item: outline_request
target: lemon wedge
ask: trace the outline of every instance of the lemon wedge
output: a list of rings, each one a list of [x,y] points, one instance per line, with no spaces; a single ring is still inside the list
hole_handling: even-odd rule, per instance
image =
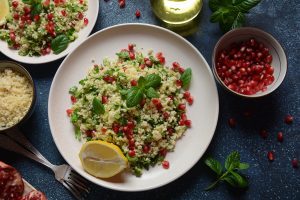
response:
[[[0,21],[2,21],[9,12],[9,7],[8,0],[0,0],[0,12],[1,10],[0,15]]]
[[[80,159],[83,167],[88,173],[96,177],[101,178],[108,178],[113,176],[119,173],[125,169],[128,165],[127,158],[123,154],[119,147],[113,144],[106,142],[98,140],[99,141],[91,141],[87,142],[83,145],[79,154]]]

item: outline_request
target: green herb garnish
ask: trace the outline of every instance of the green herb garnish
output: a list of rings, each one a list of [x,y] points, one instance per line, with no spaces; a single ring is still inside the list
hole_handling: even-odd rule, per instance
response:
[[[156,88],[160,86],[161,82],[161,78],[159,75],[155,74],[150,74],[145,77],[141,76],[138,81],[138,85],[131,88],[127,91],[126,102],[127,107],[133,107],[139,104],[145,95],[149,98],[157,98],[160,96],[159,95],[155,90],[154,88]]]
[[[215,23],[219,22],[220,27],[224,32],[243,26],[245,22],[245,14],[251,9],[261,2],[261,0],[209,0],[209,6],[211,10],[213,13],[210,18],[211,23]]]
[[[69,42],[70,42],[67,36],[63,34],[62,35],[58,35],[57,37],[53,39],[51,43],[51,47],[54,53],[54,54],[58,54],[65,50],[68,46]]]
[[[182,82],[182,86],[184,89],[188,89],[189,86],[191,81],[192,76],[192,72],[191,68],[187,68],[183,73],[183,75],[182,73],[180,79]]]
[[[93,112],[98,115],[100,114],[104,114],[105,113],[105,109],[104,106],[99,99],[95,97],[93,100],[92,105]]]
[[[240,155],[237,151],[233,151],[226,159],[225,164],[225,172],[223,172],[223,168],[220,162],[212,158],[208,158],[205,160],[205,164],[217,174],[218,178],[218,179],[206,188],[204,189],[206,190],[210,190],[214,188],[220,181],[224,181],[228,183],[231,186],[237,188],[245,188],[248,186],[248,182],[246,178],[238,173],[239,170],[244,170],[249,168],[249,164],[240,162]]]

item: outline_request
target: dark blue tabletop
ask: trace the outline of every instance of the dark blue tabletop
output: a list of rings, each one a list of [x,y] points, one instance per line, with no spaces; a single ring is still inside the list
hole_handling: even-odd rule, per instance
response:
[[[272,34],[281,43],[287,54],[289,66],[286,78],[281,86],[272,94],[260,99],[250,100],[241,99],[228,93],[220,87],[218,87],[220,102],[220,112],[218,124],[214,137],[205,155],[210,155],[222,161],[231,151],[236,150],[240,152],[243,161],[248,162],[251,166],[245,173],[250,183],[248,190],[241,192],[236,192],[223,184],[214,190],[207,192],[203,190],[215,177],[203,163],[203,158],[195,166],[182,177],[163,187],[149,191],[133,193],[129,193],[114,191],[93,185],[89,199],[215,199],[300,199],[300,169],[294,169],[291,165],[291,159],[295,157],[300,159],[300,87],[299,81],[300,77],[300,4],[295,0],[286,1],[278,0],[265,0],[247,15],[247,25],[260,28]],[[25,65],[32,75],[37,86],[37,105],[34,113],[21,129],[38,149],[52,162],[56,164],[61,164],[65,162],[59,153],[53,141],[49,128],[47,110],[48,97],[51,83],[57,69],[62,61],[62,59],[51,63],[42,65]],[[73,198],[65,188],[54,179],[52,172],[41,165],[8,151],[0,150],[0,159],[16,167],[31,184],[46,194],[49,199],[62,199],[67,200]],[[151,11],[150,1],[134,0],[128,0],[125,9],[119,8],[116,0],[105,1],[100,0],[100,10],[97,22],[93,32],[116,24],[132,22],[156,24],[161,25]],[[204,55],[210,65],[213,46],[222,34],[217,24],[210,24],[209,19],[211,12],[208,7],[208,0],[205,0],[203,9],[200,15],[200,22],[196,32],[186,38]],[[287,125],[283,121],[286,114],[292,114],[295,120],[292,125]],[[229,127],[227,121],[231,117],[235,117],[237,121],[237,127],[233,129]],[[258,135],[261,128],[268,130],[270,134],[267,139],[263,139]],[[266,155],[269,150],[275,151],[275,158],[274,162],[269,162]],[[284,141],[280,144],[276,138],[278,130],[284,133]],[[134,13],[136,9],[141,9],[141,19],[136,19]],[[254,114],[248,119],[242,116],[248,109]],[[4,55],[0,53],[0,59],[8,59]]]

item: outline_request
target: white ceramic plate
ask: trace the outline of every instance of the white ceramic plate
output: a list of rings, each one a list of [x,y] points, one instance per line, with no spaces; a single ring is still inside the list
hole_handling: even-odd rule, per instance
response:
[[[198,50],[182,37],[168,30],[153,25],[141,24],[122,24],[102,30],[94,34],[84,42],[74,51],[68,55],[57,71],[51,86],[48,106],[49,122],[53,138],[60,152],[67,162],[80,174],[87,179],[98,185],[112,189],[123,191],[139,191],[152,189],[166,184],[176,179],[188,171],[201,158],[208,146],[213,136],[217,122],[219,109],[218,95],[215,83],[210,68],[205,60]],[[163,52],[166,58],[166,64],[170,66],[173,61],[178,61],[183,67],[192,67],[193,75],[190,90],[194,97],[194,104],[188,107],[188,117],[192,119],[192,128],[188,129],[184,137],[177,142],[174,152],[168,154],[166,158],[170,163],[170,167],[167,171],[158,165],[148,171],[145,170],[141,177],[136,177],[129,173],[124,173],[111,179],[98,179],[86,173],[82,167],[78,156],[82,143],[75,139],[73,126],[66,114],[66,109],[71,106],[70,99],[68,91],[71,86],[77,85],[79,80],[83,79],[92,65],[92,59],[101,64],[104,57],[116,58],[115,53],[122,49],[127,47],[128,43],[135,43],[139,48],[143,48],[146,52],[150,49]]]
[[[1,40],[0,41],[0,52],[1,52],[10,58],[16,61],[23,62],[21,63],[35,64],[39,64],[51,62],[61,58],[65,56],[73,50],[79,45],[88,37],[92,30],[96,22],[98,16],[99,6],[99,1],[97,0],[88,0],[88,9],[86,13],[86,18],[88,18],[89,22],[87,26],[80,30],[78,34],[78,38],[73,42],[69,44],[68,48],[64,51],[57,55],[56,55],[52,53],[48,55],[37,57],[21,56],[19,55],[17,50],[10,49],[5,41]]]

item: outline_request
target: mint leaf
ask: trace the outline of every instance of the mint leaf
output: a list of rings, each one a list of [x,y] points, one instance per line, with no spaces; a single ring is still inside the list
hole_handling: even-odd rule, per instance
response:
[[[93,100],[92,105],[92,109],[95,114],[100,115],[98,114],[103,114],[105,113],[105,109],[103,104],[102,103],[99,99],[95,97]]]
[[[159,95],[155,90],[154,88],[150,87],[148,90],[147,88],[146,95],[148,98],[158,98],[159,96]]]
[[[183,75],[182,73],[180,79],[182,82],[183,87],[182,85],[182,87],[185,89],[188,89],[189,86],[191,81],[192,76],[192,72],[191,68],[187,68],[183,73]]]
[[[158,88],[156,87],[160,86],[161,82],[161,77],[159,75],[155,74],[149,74],[151,75],[147,75],[145,78],[146,82],[145,84],[145,88],[153,87],[154,88]]]
[[[144,88],[140,88],[135,86],[135,87],[130,88],[127,94],[126,103],[127,107],[133,107],[139,104],[143,97]]]
[[[119,58],[125,60],[129,60],[130,58],[129,59],[129,55],[128,51],[122,51],[118,53],[115,54],[119,57]]]
[[[31,15],[33,18],[35,15],[39,15],[42,11],[42,5],[40,4],[35,4],[32,6]]]
[[[229,171],[236,169],[239,165],[240,161],[240,156],[238,152],[237,151],[233,151],[227,158],[225,162],[225,168]]]
[[[260,3],[261,0],[242,0],[244,1],[238,0],[240,1],[235,1],[234,5],[236,9],[237,8],[240,12],[246,13],[247,12],[254,7],[259,3]]]
[[[52,51],[53,49],[54,54],[58,54],[65,50],[68,47],[69,41],[68,37],[66,35],[62,34],[63,35],[58,35],[57,37],[52,40],[51,45]]]
[[[140,87],[144,87],[146,82],[146,79],[142,76],[140,76],[138,80],[138,86]]]
[[[242,176],[237,173],[232,171],[231,174],[233,176],[229,176],[234,180],[235,184],[236,182],[235,187],[242,188],[246,188],[248,186],[248,182],[246,178]]]
[[[205,164],[209,167],[219,176],[222,174],[222,166],[220,162],[212,158],[208,158],[205,160]]]

